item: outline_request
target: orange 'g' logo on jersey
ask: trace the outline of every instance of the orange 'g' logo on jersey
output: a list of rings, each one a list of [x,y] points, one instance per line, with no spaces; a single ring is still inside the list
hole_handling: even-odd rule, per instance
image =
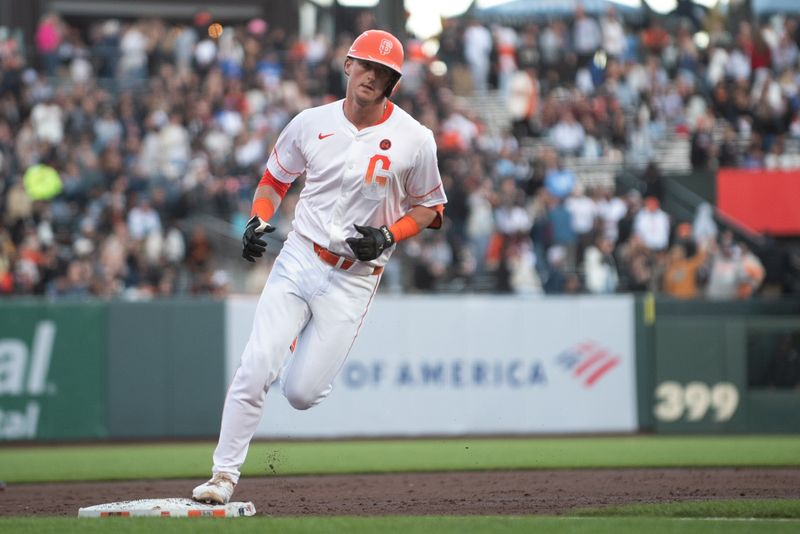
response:
[[[388,171],[391,163],[389,158],[387,156],[380,154],[376,154],[370,159],[365,178],[365,184],[369,185],[374,181],[377,185],[382,187],[386,185],[388,174],[381,171]],[[376,165],[380,162],[380,169],[376,170]]]
[[[370,158],[361,191],[364,196],[372,200],[383,200],[386,196],[387,187],[393,175],[389,169],[391,164],[390,160],[386,155],[380,154],[376,154]]]

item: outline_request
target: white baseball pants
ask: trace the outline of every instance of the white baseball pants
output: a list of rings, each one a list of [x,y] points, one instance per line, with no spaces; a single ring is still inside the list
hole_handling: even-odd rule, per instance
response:
[[[379,284],[380,276],[352,274],[324,263],[314,252],[311,242],[291,232],[275,262],[258,302],[251,334],[225,399],[219,441],[213,456],[213,473],[224,472],[233,476],[237,481],[252,438],[260,421],[267,390],[280,376],[284,395],[295,409],[305,410],[321,402],[331,391],[333,381],[343,365],[363,323],[366,313]],[[288,348],[297,336],[297,344],[293,355]]]

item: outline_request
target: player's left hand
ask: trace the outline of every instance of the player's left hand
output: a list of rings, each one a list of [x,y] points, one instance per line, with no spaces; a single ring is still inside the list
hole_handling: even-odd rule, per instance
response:
[[[386,249],[394,245],[394,237],[390,230],[384,225],[379,228],[364,226],[354,225],[355,229],[364,236],[360,238],[353,237],[345,240],[353,251],[357,259],[361,261],[368,261],[373,260],[380,256]]]
[[[242,257],[251,262],[255,262],[255,257],[261,257],[266,249],[266,242],[260,238],[265,233],[272,233],[275,228],[255,214],[247,223],[242,239],[243,249]]]

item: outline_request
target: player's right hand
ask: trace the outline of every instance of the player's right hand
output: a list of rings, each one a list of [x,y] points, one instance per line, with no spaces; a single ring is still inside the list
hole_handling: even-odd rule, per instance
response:
[[[255,214],[248,222],[242,238],[243,248],[242,257],[248,261],[255,262],[255,257],[261,257],[266,249],[266,242],[260,238],[265,233],[269,233],[274,232],[275,228]]]

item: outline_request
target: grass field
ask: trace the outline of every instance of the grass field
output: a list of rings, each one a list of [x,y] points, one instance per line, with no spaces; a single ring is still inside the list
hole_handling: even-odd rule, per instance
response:
[[[246,475],[279,475],[508,469],[657,467],[800,467],[800,436],[633,437],[503,439],[468,439],[253,443],[242,471]],[[204,477],[208,476],[214,444],[208,443],[26,447],[0,449],[0,477],[10,483],[60,481],[149,479]]]
[[[578,438],[410,440],[268,443],[254,443],[243,470],[246,475],[272,475],[440,471],[445,470],[660,467],[800,467],[800,436],[727,436],[723,437],[606,437]],[[310,517],[282,518],[260,517],[225,520],[140,519],[0,518],[0,532],[44,532],[75,533],[94,532],[137,533],[152,532],[366,532],[399,533],[502,532],[652,533],[669,532],[800,532],[800,500],[714,501],[575,510],[561,517],[524,516],[370,517]],[[203,478],[208,472],[213,443],[174,443],[168,444],[8,447],[0,449],[0,478],[11,484],[54,481]]]
[[[746,533],[796,533],[800,528],[800,520],[790,519],[693,518],[623,517],[581,517],[577,516],[555,517],[407,517],[390,517],[360,518],[349,517],[305,518],[193,519],[124,518],[104,519],[12,519],[0,520],[0,529],[4,532],[38,533],[42,532],[77,533],[112,532],[119,534],[154,532],[170,534],[191,532],[204,533],[220,532],[251,533],[279,532],[283,534],[300,533],[345,533],[425,534],[434,532],[438,534],[483,532],[500,533],[590,533],[605,534],[694,532],[707,534]]]

